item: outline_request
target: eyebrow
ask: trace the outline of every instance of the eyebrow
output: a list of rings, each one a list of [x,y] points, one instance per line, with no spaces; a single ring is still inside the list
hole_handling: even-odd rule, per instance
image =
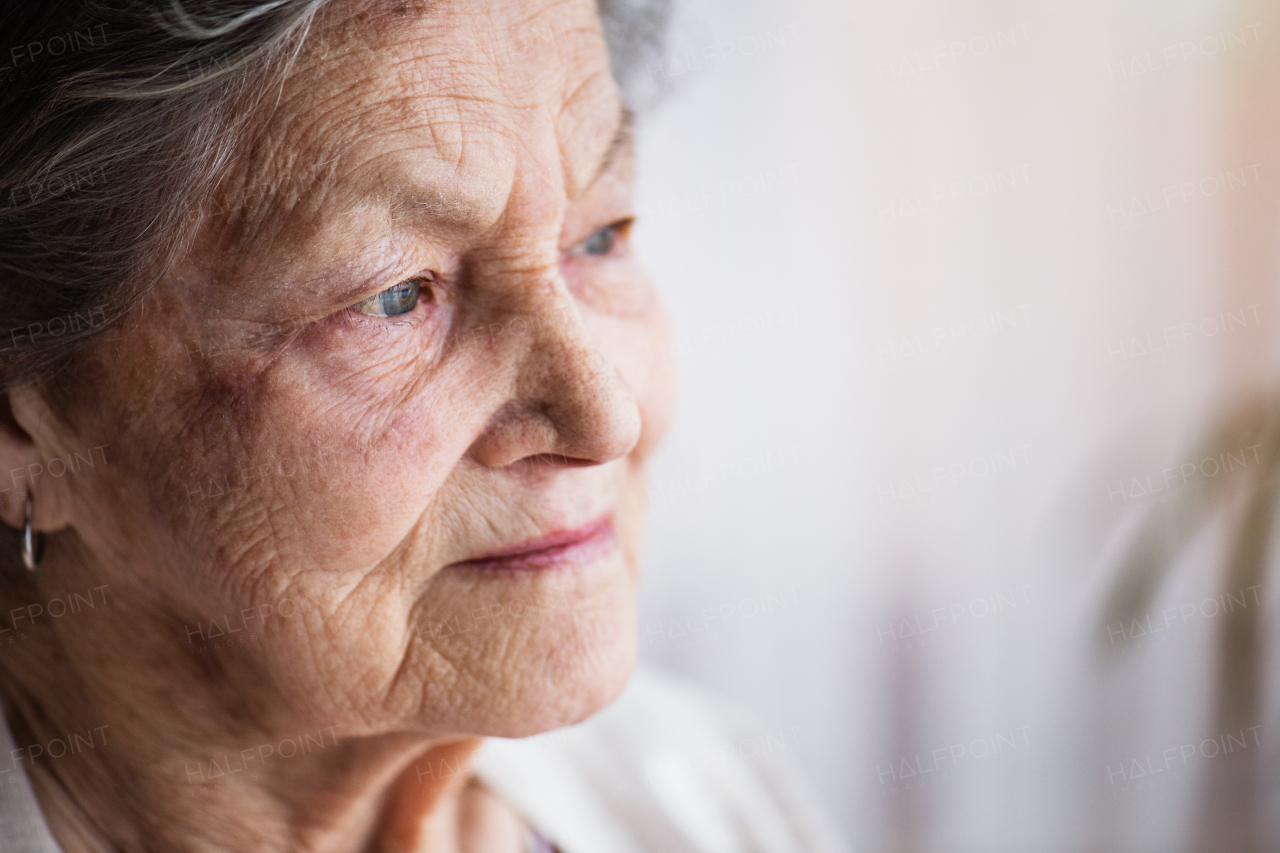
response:
[[[577,194],[579,194],[594,185],[613,165],[620,153],[630,149],[634,143],[634,133],[635,115],[633,111],[624,104],[620,110],[618,122],[611,140],[599,163],[590,178]]]
[[[394,194],[391,206],[393,216],[398,216],[399,212],[409,212],[414,216],[426,217],[438,224],[466,227],[481,220],[482,216],[477,206],[450,196],[448,192],[437,187],[420,187],[414,187],[411,198],[404,194]],[[573,191],[568,195],[571,201],[580,196],[597,183],[616,162],[620,155],[631,149],[634,143],[634,132],[635,114],[629,107],[622,105],[619,110],[618,118],[610,142],[592,171],[588,180],[579,186],[569,187]]]

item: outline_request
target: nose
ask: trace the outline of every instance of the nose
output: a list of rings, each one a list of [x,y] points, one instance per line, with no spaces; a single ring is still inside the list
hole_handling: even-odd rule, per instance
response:
[[[558,468],[600,464],[625,456],[637,443],[641,434],[640,409],[631,387],[597,344],[589,338],[582,317],[562,281],[552,286],[544,309],[523,315],[521,326],[530,331],[507,342],[518,360],[512,393],[490,417],[469,452],[483,466],[500,467],[528,460]]]

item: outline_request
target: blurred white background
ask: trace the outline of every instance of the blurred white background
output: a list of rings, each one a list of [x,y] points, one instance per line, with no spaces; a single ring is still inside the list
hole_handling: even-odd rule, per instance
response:
[[[1099,549],[1107,530],[1152,506],[1148,475],[1188,462],[1190,442],[1234,389],[1268,384],[1280,364],[1276,328],[1280,206],[1280,8],[1275,3],[1202,0],[1049,0],[1035,4],[980,0],[680,0],[666,56],[648,71],[674,93],[642,120],[636,240],[669,303],[677,340],[682,383],[679,415],[653,472],[650,547],[641,619],[643,657],[736,698],[776,734],[784,729],[827,806],[861,850],[1086,850],[1101,807],[1115,849],[1171,849],[1194,791],[1195,767],[1156,790],[1107,772],[1149,749],[1105,753],[1088,726],[1105,701],[1088,688],[1100,645],[1126,653],[1133,637],[1099,635],[1096,610],[1106,571]],[[1151,750],[1191,739],[1197,711],[1170,700]],[[1156,653],[1190,691],[1208,691],[1184,646]],[[1184,597],[1198,603],[1217,581],[1193,575]]]

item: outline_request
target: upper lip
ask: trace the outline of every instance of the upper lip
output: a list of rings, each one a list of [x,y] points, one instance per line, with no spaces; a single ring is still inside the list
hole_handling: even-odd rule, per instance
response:
[[[606,514],[575,528],[554,530],[544,535],[460,561],[453,565],[458,565],[533,555],[569,547],[595,537],[612,524],[611,515]]]

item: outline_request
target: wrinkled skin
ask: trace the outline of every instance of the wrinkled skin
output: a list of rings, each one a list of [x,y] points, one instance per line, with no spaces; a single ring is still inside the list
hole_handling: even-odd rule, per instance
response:
[[[483,736],[523,736],[583,720],[619,694],[633,665],[644,462],[669,420],[673,382],[657,352],[665,351],[665,317],[618,224],[630,217],[630,149],[592,0],[475,3],[451,0],[420,10],[375,10],[340,1],[328,8],[225,182],[189,257],[73,371],[71,404],[56,408],[30,388],[11,391],[0,461],[9,470],[102,445],[103,465],[31,481],[36,527],[49,535],[35,601],[99,588],[100,605],[63,618],[22,621],[25,638],[0,655],[5,695],[20,745],[98,726],[105,741],[89,754],[26,762],[49,820],[66,849],[245,850],[518,850],[515,816],[461,773],[422,778],[422,768],[465,759]],[[544,570],[492,570],[457,563],[604,517],[616,533],[569,563]],[[212,759],[319,732],[328,746],[288,758],[248,759],[235,783],[204,778]],[[408,279],[420,282],[419,303],[404,316],[371,316],[366,300]],[[9,500],[4,522],[21,527],[22,503]]]

